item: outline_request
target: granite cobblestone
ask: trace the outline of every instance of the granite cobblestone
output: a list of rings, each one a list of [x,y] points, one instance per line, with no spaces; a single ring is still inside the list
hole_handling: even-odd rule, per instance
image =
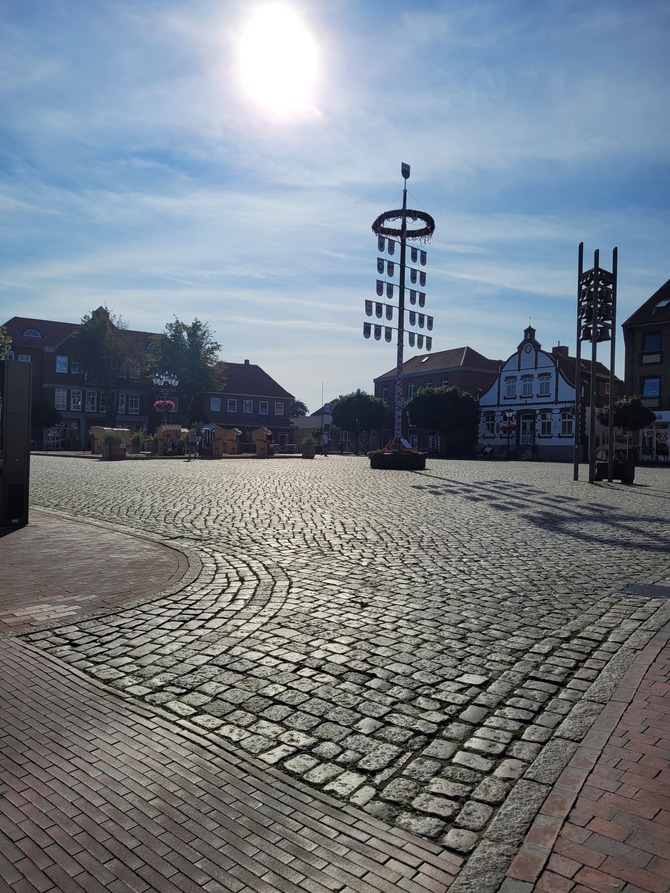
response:
[[[638,472],[648,499],[631,499],[626,487],[575,484],[566,465],[430,462],[425,473],[374,474],[362,457],[307,463],[298,460],[179,463],[90,463],[34,457],[31,494],[36,505],[141,533],[197,553],[201,566],[198,576],[177,593],[26,635],[35,644],[91,676],[200,727],[205,734],[410,831],[425,835],[460,853],[471,851],[518,780],[529,770],[534,783],[545,784],[570,749],[588,732],[606,689],[619,679],[636,653],[670,615],[668,601],[627,597],[622,590],[631,581],[653,582],[669,577],[667,520],[655,497],[663,470]]]

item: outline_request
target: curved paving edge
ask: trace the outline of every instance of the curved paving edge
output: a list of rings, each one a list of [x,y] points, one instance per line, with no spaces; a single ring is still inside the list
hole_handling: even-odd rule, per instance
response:
[[[460,861],[431,844],[397,830],[205,740],[126,698],[103,687],[16,637],[0,639],[0,704],[3,721],[0,731],[0,875],[11,891],[26,881],[42,891],[156,890],[167,891],[323,891],[404,891],[422,893],[449,889]]]

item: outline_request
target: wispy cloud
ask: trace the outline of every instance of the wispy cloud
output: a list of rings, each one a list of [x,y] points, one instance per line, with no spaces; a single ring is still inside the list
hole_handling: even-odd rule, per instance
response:
[[[410,203],[433,214],[438,224],[429,253],[427,297],[435,318],[434,349],[467,345],[499,359],[512,353],[530,316],[543,343],[573,343],[577,243],[619,254],[621,320],[668,278],[670,118],[669,8],[665,0],[531,3],[527,0],[423,3],[295,0],[320,48],[322,73],[313,115],[291,122],[266,116],[248,100],[237,72],[237,42],[254,1],[170,0],[159,5],[45,0],[38,6],[9,2],[0,9],[5,44],[0,66],[0,235],[4,246],[0,280],[0,316],[24,315],[76,320],[103,302],[135,328],[160,331],[174,316],[209,320],[229,359],[257,362],[310,406],[317,407],[324,380],[328,397],[371,384],[396,361],[391,346],[362,340],[363,301],[374,294],[376,245],[369,226],[377,215],[401,202],[400,161],[411,162]]]

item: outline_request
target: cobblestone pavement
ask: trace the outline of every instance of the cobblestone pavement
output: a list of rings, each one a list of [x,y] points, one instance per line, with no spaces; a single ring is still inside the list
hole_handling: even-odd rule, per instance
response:
[[[627,584],[670,581],[670,476],[665,469],[638,469],[635,485],[575,483],[568,465],[429,461],[425,472],[373,472],[364,458],[334,456],[306,462],[300,459],[105,463],[55,457],[33,457],[30,495],[35,505],[137,531],[198,556],[199,575],[177,592],[123,610],[25,634],[29,641],[97,679],[200,729],[212,742],[228,745],[402,829],[427,837],[459,855],[471,852],[483,834],[500,841],[497,855],[490,853],[486,869],[494,873],[511,858],[511,836],[517,841],[640,649],[670,617],[670,600],[624,593]],[[466,871],[450,890],[469,889]]]

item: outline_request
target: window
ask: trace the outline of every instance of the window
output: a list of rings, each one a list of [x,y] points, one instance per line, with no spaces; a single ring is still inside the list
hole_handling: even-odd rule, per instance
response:
[[[521,397],[533,397],[533,380],[532,376],[523,376],[521,382]]]
[[[649,377],[642,380],[642,398],[652,398],[660,396],[660,377]]]
[[[433,385],[432,380],[428,379],[427,378],[425,385],[426,388],[432,388]]]
[[[118,393],[117,398],[117,413],[126,413],[126,393],[124,392],[122,393]]]
[[[67,411],[67,390],[64,388],[55,388],[55,397],[54,406],[56,410],[63,411]]]
[[[253,400],[243,400],[243,414],[253,414]]]
[[[660,352],[662,343],[660,332],[646,333],[643,339],[643,352]]]
[[[97,411],[97,391],[90,391],[86,390],[86,411],[94,413]]]
[[[79,389],[72,389],[70,392],[70,411],[80,412],[82,408],[82,391]]]
[[[227,401],[227,413],[237,413],[237,400],[233,398],[229,398]]]
[[[414,395],[415,387],[412,383],[408,387],[407,393],[407,397],[410,398]]]
[[[259,415],[269,415],[269,406],[268,401],[259,401]]]
[[[443,387],[447,387],[449,385],[449,381],[448,377],[444,377],[442,380],[442,385]]]
[[[280,402],[275,402],[274,407],[274,415],[279,416],[284,415],[284,402],[278,401]]]
[[[574,416],[572,410],[563,410],[561,413],[561,436],[573,436],[574,426]]]
[[[384,386],[382,393],[382,398],[384,402],[388,402],[388,388]]]
[[[62,356],[56,355],[56,373],[67,374],[68,370],[68,356]]]
[[[543,437],[550,437],[552,433],[552,415],[551,411],[545,410],[540,413],[539,435]]]
[[[128,393],[128,414],[139,414],[139,409],[140,399],[138,393]]]
[[[505,381],[505,398],[516,398],[516,387],[517,383],[515,378],[507,378]]]
[[[495,412],[487,412],[484,414],[485,434],[487,436],[495,436]]]
[[[72,374],[80,374],[82,370],[80,362],[72,360],[70,364],[70,370]]]
[[[99,404],[99,408],[100,412],[105,412],[107,407],[106,395],[104,391],[101,391],[100,394]]]
[[[6,357],[7,360],[14,360],[15,355],[14,351],[11,350],[7,352]]]
[[[551,382],[550,375],[546,374],[541,374],[539,377],[539,385],[538,392],[539,396],[550,396]]]
[[[23,337],[41,339],[42,337],[41,333],[36,329],[30,328],[23,331]]]
[[[210,397],[210,411],[217,413],[221,411],[221,398],[217,397]]]
[[[19,362],[30,363],[31,361],[31,356],[26,354],[18,354],[18,360]]]

